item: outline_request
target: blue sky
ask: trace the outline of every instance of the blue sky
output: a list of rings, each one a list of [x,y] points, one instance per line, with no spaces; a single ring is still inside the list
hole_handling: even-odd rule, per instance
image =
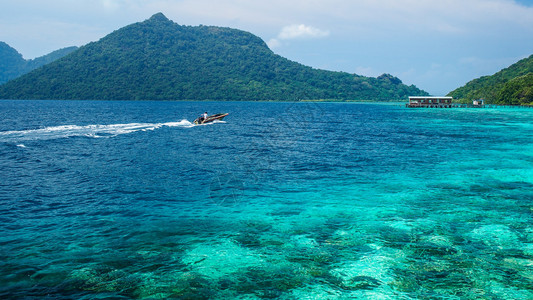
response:
[[[230,27],[248,31],[262,38],[274,52],[292,60],[316,68],[374,76],[389,73],[434,95],[443,95],[473,79],[485,75],[490,75],[533,53],[533,1],[495,0],[278,0],[261,1],[239,0],[2,0],[0,4],[0,39],[16,49],[26,58],[34,58],[67,46],[80,46],[92,41],[96,41],[115,30],[132,23],[142,21],[159,11],[180,25],[210,25]]]

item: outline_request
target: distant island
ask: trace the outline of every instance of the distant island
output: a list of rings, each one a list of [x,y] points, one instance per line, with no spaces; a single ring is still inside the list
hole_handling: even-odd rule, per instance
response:
[[[4,42],[0,42],[0,85],[10,80],[14,79],[32,71],[42,66],[52,62],[60,58],[65,56],[78,49],[77,47],[69,47],[57,50],[44,56],[29,60],[24,59],[22,55],[15,49]]]
[[[406,85],[399,79],[389,74],[384,74],[376,78],[353,74],[315,69],[289,60],[273,53],[263,40],[253,34],[235,29],[210,26],[181,26],[167,19],[161,12],[144,21],[117,30],[98,41],[90,43],[65,56],[46,65],[0,86],[0,99],[72,99],[109,100],[248,100],[252,101],[261,100],[287,101],[302,100],[405,100],[410,95],[429,95],[413,85]]]
[[[533,54],[527,58],[523,59],[512,65],[490,76],[486,76],[470,81],[464,86],[453,91],[448,94],[458,101],[469,102],[479,99],[484,99],[486,103],[502,105],[533,105]]]

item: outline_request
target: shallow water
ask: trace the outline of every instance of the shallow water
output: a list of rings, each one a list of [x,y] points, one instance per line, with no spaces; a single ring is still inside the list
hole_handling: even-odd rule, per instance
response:
[[[80,101],[0,101],[0,298],[67,298],[86,299],[103,298],[252,299],[265,298],[296,299],[533,299],[533,109],[406,109],[400,105],[319,103],[111,102]],[[231,113],[223,122],[195,127],[190,121],[203,111]]]

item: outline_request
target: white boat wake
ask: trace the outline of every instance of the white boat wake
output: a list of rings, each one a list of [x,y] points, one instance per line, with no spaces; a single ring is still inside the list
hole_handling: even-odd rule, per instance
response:
[[[0,142],[15,142],[33,140],[47,140],[82,136],[80,137],[102,138],[109,137],[141,131],[148,131],[157,129],[163,127],[175,127],[190,128],[196,126],[187,120],[182,120],[178,122],[156,123],[138,123],[120,124],[98,125],[87,125],[83,126],[73,125],[66,125],[46,127],[37,129],[14,131],[8,131],[0,132]]]

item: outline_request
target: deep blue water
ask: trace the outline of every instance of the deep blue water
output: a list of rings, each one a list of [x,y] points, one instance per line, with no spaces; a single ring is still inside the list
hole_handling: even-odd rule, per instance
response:
[[[100,298],[253,299],[264,298],[297,299],[533,299],[533,109],[406,109],[400,105],[343,103],[112,102],[85,101],[0,101],[0,299],[91,299]],[[223,122],[194,127],[192,120],[204,111],[231,113]]]

